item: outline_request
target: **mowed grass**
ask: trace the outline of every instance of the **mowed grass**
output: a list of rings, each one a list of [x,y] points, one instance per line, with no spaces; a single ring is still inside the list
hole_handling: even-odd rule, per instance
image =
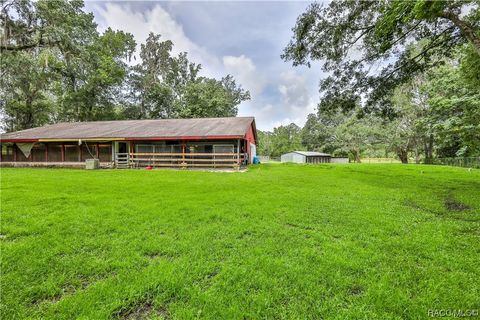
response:
[[[53,319],[426,319],[430,309],[480,309],[480,171],[446,167],[405,165],[277,165],[257,165],[242,173],[231,173],[161,170],[125,170],[1,169],[1,319],[39,318]]]

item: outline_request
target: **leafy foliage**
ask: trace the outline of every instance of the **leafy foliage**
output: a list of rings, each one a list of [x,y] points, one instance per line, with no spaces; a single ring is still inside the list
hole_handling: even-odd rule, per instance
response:
[[[173,43],[169,40],[161,41],[160,35],[150,34],[146,42],[141,45],[140,62],[132,67],[127,64],[134,52],[136,44],[131,34],[107,29],[102,35],[98,32],[92,14],[83,12],[83,1],[39,0],[38,2],[22,1],[2,1],[1,20],[5,28],[0,39],[2,81],[0,90],[4,100],[1,105],[5,129],[9,131],[29,128],[59,121],[85,121],[111,119],[144,119],[159,118],[236,116],[238,103],[250,99],[250,94],[234,81],[232,76],[228,75],[219,80],[198,76],[202,66],[189,61],[185,52],[172,56]]]
[[[391,106],[390,96],[398,85],[409,81],[415,76],[439,64],[437,57],[451,57],[454,48],[461,44],[469,43],[475,56],[480,55],[480,18],[480,9],[478,1],[380,1],[374,2],[341,0],[331,2],[325,7],[317,3],[312,4],[298,19],[294,30],[294,36],[282,55],[283,59],[293,61],[293,65],[308,64],[313,60],[321,60],[325,71],[329,72],[330,76],[322,80],[320,86],[324,100],[331,100],[330,106],[347,110],[354,108],[356,100],[361,97],[365,100],[367,109],[376,110],[383,115],[391,118],[395,116]]]
[[[428,74],[428,80],[424,85],[423,89],[427,96],[431,111],[426,121],[432,124],[439,156],[447,157],[458,156],[468,156],[480,154],[480,90],[472,90],[472,87],[466,82],[462,76],[462,66],[448,64],[435,70]]]
[[[258,154],[264,155],[268,155],[274,157],[278,157],[285,153],[296,150],[302,150],[301,135],[301,128],[292,122],[291,124],[285,126],[281,126],[274,128],[273,132],[261,132],[258,137],[259,139],[259,143]]]
[[[48,52],[43,52],[39,54],[28,54],[23,52],[19,52],[9,57],[3,57],[0,60],[0,68],[2,71],[0,90],[3,98],[1,102],[1,108],[6,117],[4,120],[8,128],[15,130],[41,125],[49,121],[51,114],[55,113],[55,108],[51,97],[47,94],[47,90],[51,87],[51,81],[55,80],[56,75],[49,71],[44,62],[49,60]]]

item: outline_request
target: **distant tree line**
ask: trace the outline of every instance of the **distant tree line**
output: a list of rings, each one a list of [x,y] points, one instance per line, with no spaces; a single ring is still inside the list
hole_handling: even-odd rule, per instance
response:
[[[292,61],[294,65],[310,65],[310,61],[321,60],[328,76],[320,81],[321,99],[315,114],[310,114],[303,129],[292,125],[273,129],[273,132],[260,134],[259,154],[278,156],[285,150],[304,149],[324,151],[339,155],[347,155],[359,162],[362,156],[378,156],[394,154],[405,164],[411,156],[417,161],[431,162],[436,157],[463,157],[480,155],[480,5],[478,1],[378,1],[374,2],[338,0],[325,4],[313,3],[298,19],[293,31],[293,37],[282,56],[286,61]],[[296,134],[284,135],[285,130]]]
[[[162,41],[159,35],[151,34],[141,46],[139,63],[134,55],[136,44],[131,34],[110,29],[99,34],[92,14],[83,11],[84,3],[79,0],[67,1],[61,0],[7,1],[1,2],[0,67],[0,91],[2,98],[0,104],[4,130],[14,131],[62,121],[89,121],[93,120],[209,117],[236,116],[239,103],[250,98],[250,94],[234,81],[233,76],[227,75],[220,80],[200,76],[201,65],[189,61],[186,53],[172,54],[173,44],[170,40]]]
[[[258,153],[275,157],[293,150],[312,150],[325,152],[340,156],[347,156],[358,163],[362,157],[396,157],[405,163],[412,158],[417,162],[431,163],[435,158],[480,156],[480,85],[469,82],[463,73],[461,61],[463,53],[460,49],[455,57],[404,84],[397,86],[390,97],[391,107],[396,116],[390,119],[374,113],[365,113],[359,102],[353,109],[346,111],[325,105],[327,101],[323,100],[319,103],[316,113],[309,115],[303,129],[294,124],[274,128],[272,132],[260,132]]]

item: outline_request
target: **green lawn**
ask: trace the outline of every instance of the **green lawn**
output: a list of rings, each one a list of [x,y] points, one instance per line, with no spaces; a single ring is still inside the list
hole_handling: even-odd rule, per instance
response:
[[[425,319],[429,309],[480,309],[480,171],[446,167],[386,164],[382,165],[267,165],[254,166],[244,173],[156,170],[105,170],[95,171],[56,169],[1,169],[1,319],[37,318],[50,319],[163,319]]]

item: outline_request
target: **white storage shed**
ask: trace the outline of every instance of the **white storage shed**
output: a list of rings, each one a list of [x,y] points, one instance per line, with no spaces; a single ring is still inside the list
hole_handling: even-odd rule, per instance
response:
[[[308,151],[294,151],[281,155],[281,163],[287,162],[300,163],[330,163],[331,158],[330,154]]]

